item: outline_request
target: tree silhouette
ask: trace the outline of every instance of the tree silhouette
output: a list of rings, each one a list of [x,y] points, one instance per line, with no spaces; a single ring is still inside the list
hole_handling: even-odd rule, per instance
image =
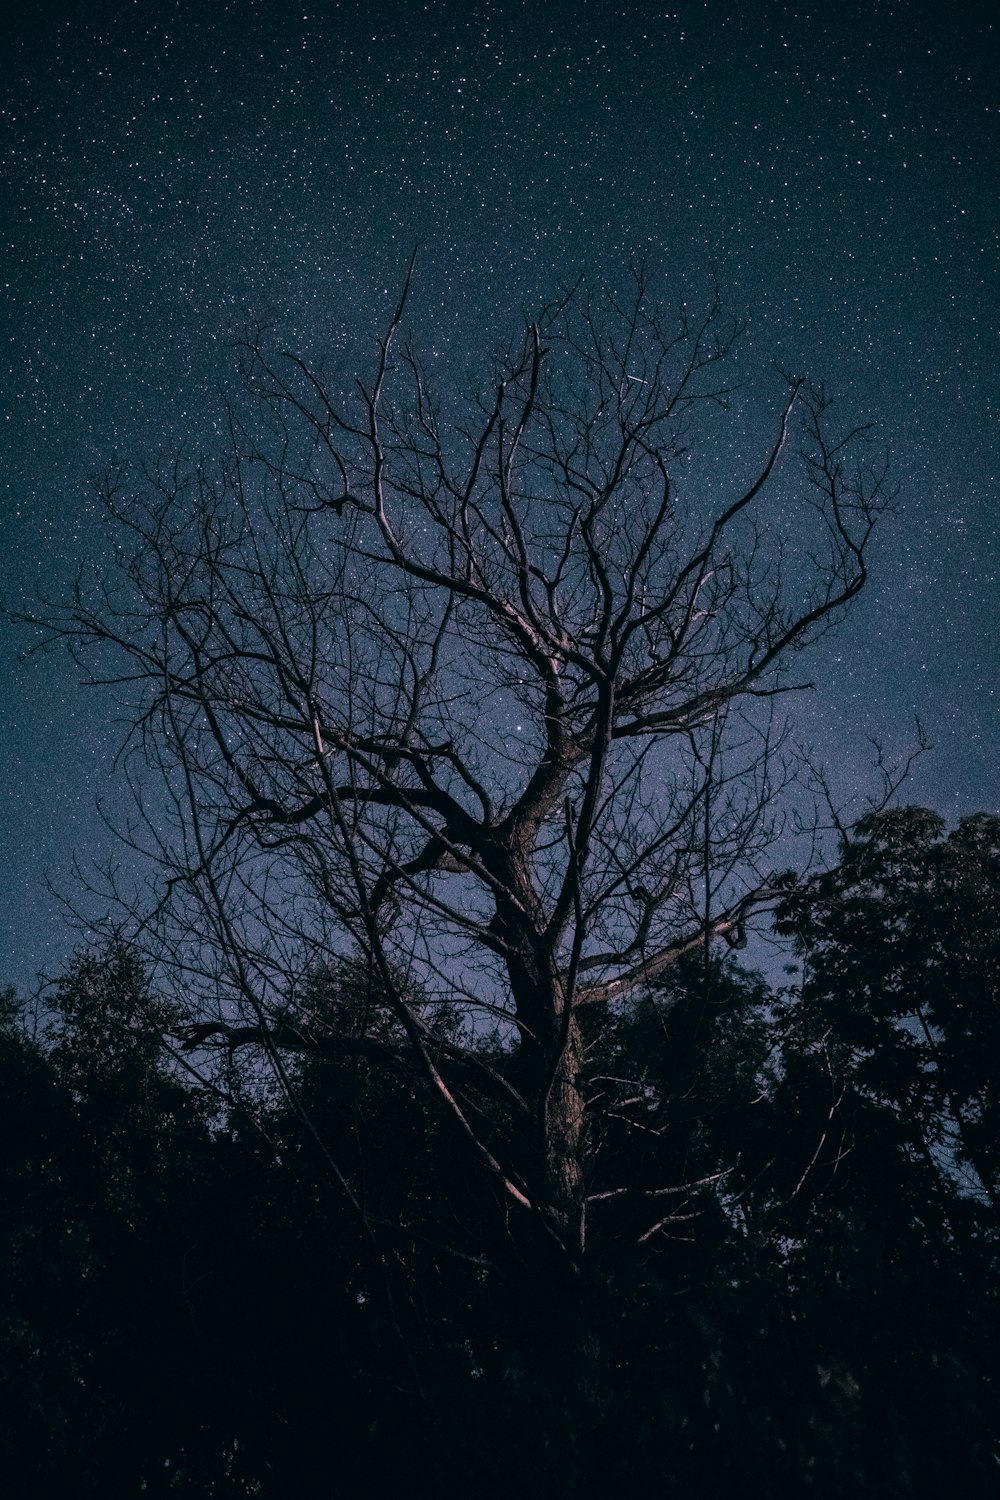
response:
[[[1000,1128],[994,1084],[1000,1062],[994,1018],[1000,978],[1000,819],[985,813],[965,818],[946,836],[944,819],[925,808],[903,807],[864,817],[844,842],[841,861],[831,870],[802,883],[782,906],[779,928],[797,939],[805,964],[802,1016],[810,1016],[817,1032],[834,1022],[847,1068],[864,1094],[870,1078],[875,1098],[892,1101],[906,1150],[929,1163],[950,1198],[963,1181],[966,1195],[996,1209],[1000,1190]]]
[[[146,905],[121,892],[133,933],[186,1018],[179,1031],[191,1059],[221,1086],[240,1052],[298,1102],[295,1058],[309,1052],[354,1059],[424,1092],[464,1154],[476,1212],[451,1232],[455,1252],[474,1256],[484,1192],[516,1258],[536,1265],[541,1311],[579,1330],[578,1286],[586,1279],[588,1198],[599,1191],[606,1223],[613,1183],[596,1187],[588,1047],[618,1007],[653,987],[679,959],[721,938],[740,945],[747,920],[780,890],[768,858],[786,778],[780,697],[807,684],[789,674],[791,661],[837,618],[866,582],[866,550],[886,489],[885,464],[864,465],[863,429],[835,430],[825,394],[802,379],[784,380],[769,435],[734,460],[724,367],[738,333],[713,302],[701,318],[665,316],[640,269],[622,296],[578,283],[540,312],[467,401],[435,397],[405,325],[411,277],[376,347],[370,377],[343,391],[301,356],[272,353],[256,329],[243,342],[247,403],[228,414],[228,451],[211,462],[162,461],[132,478],[116,468],[100,487],[116,536],[119,573],[81,579],[70,605],[48,611],[48,639],[66,640],[95,681],[118,683],[132,725],[126,761],[137,804],[125,836],[154,860],[154,888]],[[316,966],[348,961],[371,991],[351,1013],[317,1004]],[[370,1231],[362,1161],[328,1153],[328,1168]],[[629,1201],[633,1241],[643,1243],[664,1216],[653,1198],[641,1223]],[[587,1334],[565,1334],[577,1368],[587,1367]],[[711,461],[698,471],[699,436]]]

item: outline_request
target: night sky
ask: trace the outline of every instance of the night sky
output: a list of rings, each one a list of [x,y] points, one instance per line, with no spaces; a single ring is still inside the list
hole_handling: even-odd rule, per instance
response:
[[[1000,49],[993,5],[630,3],[163,4],[27,6],[2,28],[3,335],[0,587],[9,603],[60,589],[99,539],[86,479],[115,453],[132,460],[185,439],[192,452],[209,451],[236,360],[226,340],[248,309],[278,325],[283,341],[349,372],[365,368],[367,338],[384,324],[414,243],[423,243],[411,321],[439,381],[458,381],[561,280],[581,269],[618,279],[631,253],[648,254],[665,297],[703,295],[716,276],[728,308],[753,314],[738,362],[748,384],[735,403],[734,464],[763,450],[781,388],[773,363],[825,380],[849,419],[874,419],[900,486],[898,514],[885,524],[865,598],[811,665],[820,691],[796,711],[803,733],[822,751],[845,798],[871,784],[869,735],[902,747],[918,712],[934,745],[905,793],[948,816],[997,807],[998,618]],[[77,687],[75,670],[58,656],[18,666],[27,637],[5,626],[0,641],[0,977],[29,988],[38,969],[55,970],[76,941],[44,879],[69,887],[71,855],[105,858],[114,850],[94,805],[120,796],[110,761],[121,734],[107,696]]]

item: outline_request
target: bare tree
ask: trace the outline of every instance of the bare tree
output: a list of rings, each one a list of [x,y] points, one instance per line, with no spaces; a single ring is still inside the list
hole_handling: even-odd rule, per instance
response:
[[[286,1082],[288,1049],[345,1048],[415,1070],[466,1141],[471,1164],[576,1267],[585,1257],[588,1163],[586,1063],[582,1022],[650,986],[684,953],[723,938],[738,946],[746,923],[775,893],[769,857],[787,774],[779,696],[806,685],[787,676],[788,661],[831,623],[866,583],[865,551],[886,489],[885,469],[855,459],[862,430],[833,432],[822,391],[788,378],[755,458],[729,463],[731,491],[706,505],[689,445],[700,434],[719,443],[728,408],[723,366],[738,333],[714,303],[700,319],[664,317],[641,270],[625,296],[595,293],[582,281],[544,310],[468,401],[436,400],[404,327],[411,277],[375,351],[370,379],[343,393],[300,356],[271,353],[255,331],[243,346],[249,405],[230,415],[226,456],[208,463],[163,462],[133,483],[117,470],[101,485],[125,561],[113,582],[81,580],[70,607],[49,614],[49,635],[68,640],[94,681],[118,683],[131,707],[127,757],[139,809],[126,834],[157,862],[155,894],[131,924],[191,1017],[184,1039],[195,1057],[252,1046]],[[336,1033],[310,1009],[303,973],[338,954],[364,966],[395,1016],[395,1031]],[[445,1002],[465,1017],[464,1033],[435,1027],[435,1007]],[[507,1131],[486,1130],[474,1101],[489,1096]]]

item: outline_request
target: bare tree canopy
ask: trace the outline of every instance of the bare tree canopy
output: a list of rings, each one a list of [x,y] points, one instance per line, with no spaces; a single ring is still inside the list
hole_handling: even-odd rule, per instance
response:
[[[865,585],[866,549],[887,488],[884,465],[865,466],[861,430],[837,431],[822,391],[797,378],[780,387],[767,440],[732,468],[747,474],[709,506],[699,495],[691,445],[725,419],[727,360],[737,333],[714,303],[699,320],[664,315],[640,270],[626,295],[597,293],[582,281],[543,310],[465,404],[436,398],[405,327],[410,280],[374,353],[369,379],[342,391],[302,357],[274,352],[254,333],[243,347],[249,404],[230,415],[228,452],[211,462],[164,462],[135,481],[116,470],[102,487],[124,560],[118,578],[80,584],[70,607],[49,615],[49,635],[67,639],[95,681],[116,682],[130,705],[129,762],[144,818],[131,831],[159,865],[155,897],[133,925],[191,1019],[184,1038],[195,1053],[253,1045],[283,1075],[288,1048],[340,1047],[416,1071],[453,1121],[486,1179],[577,1265],[584,1254],[589,1178],[584,1020],[649,986],[682,954],[719,937],[740,944],[746,919],[775,893],[768,853],[785,776],[779,696],[803,685],[787,668]],[[308,969],[341,958],[362,966],[393,1017],[393,1026],[340,1032],[309,1006]],[[483,1125],[483,1097],[508,1120],[505,1132]],[[442,1006],[463,1024],[441,1028]]]

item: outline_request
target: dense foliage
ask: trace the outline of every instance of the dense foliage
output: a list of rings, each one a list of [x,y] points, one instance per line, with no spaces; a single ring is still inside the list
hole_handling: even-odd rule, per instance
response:
[[[412,1483],[447,1494],[605,1494],[643,1483],[713,1494],[930,1496],[995,1494],[1000,1418],[994,1382],[998,1319],[1000,818],[970,817],[948,835],[936,815],[912,807],[863,820],[845,842],[836,868],[791,890],[777,920],[801,957],[801,975],[781,991],[718,954],[689,953],[647,993],[586,1036],[585,1089],[592,1142],[587,1275],[554,1307],[540,1249],[485,1178],[469,1170],[462,1142],[417,1078],[385,1068],[377,1050],[399,1023],[365,972],[347,963],[316,968],[306,980],[313,1032],[285,1054],[280,1092],[247,1050],[219,1061],[212,1088],[188,1081],[177,1021],[126,946],[77,958],[34,1020],[7,994],[0,1029],[0,1108],[3,1112],[0,1466],[13,1495],[320,1497],[378,1495]],[[505,1115],[486,1086],[476,1102],[484,1140],[503,1130]],[[502,1039],[483,1036],[482,1053],[498,1076],[506,1066]],[[437,1012],[432,1035],[446,1049],[459,1019]],[[324,1030],[356,1047],[318,1045]]]

